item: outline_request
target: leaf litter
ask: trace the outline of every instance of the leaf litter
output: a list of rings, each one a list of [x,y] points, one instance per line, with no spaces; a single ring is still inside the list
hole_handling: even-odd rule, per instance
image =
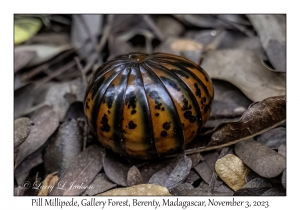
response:
[[[286,101],[286,79],[284,73],[285,54],[275,52],[285,45],[286,40],[279,37],[285,29],[284,16],[270,15],[268,21],[266,16],[238,15],[128,15],[50,15],[38,16],[46,27],[33,29],[15,48],[15,120],[23,117],[23,124],[16,126],[14,139],[16,143],[15,170],[15,195],[22,195],[98,195],[102,193],[117,195],[217,195],[222,196],[231,195],[285,195],[286,177],[286,168],[284,164],[286,155],[285,119]],[[158,52],[167,52],[187,57],[203,67],[213,79],[215,94],[211,115],[201,134],[185,147],[185,153],[174,157],[144,162],[136,162],[118,157],[108,151],[105,156],[98,141],[89,131],[86,125],[82,101],[85,93],[86,81],[101,64],[117,55],[138,51],[147,53]],[[218,161],[229,155],[238,156],[250,171],[245,178],[246,182],[244,186],[235,192],[231,189],[228,181],[224,182],[214,169]],[[56,187],[50,192],[24,190],[19,187],[26,180],[38,180],[46,185],[52,178],[54,183],[60,180],[67,182],[74,180],[84,183],[85,189],[62,191]],[[49,113],[39,126],[28,126],[27,122],[36,120],[36,114],[47,107]],[[255,187],[250,189],[251,182],[267,177],[268,186],[261,182],[256,182]],[[251,158],[245,158],[241,153],[251,154]],[[91,163],[87,168],[83,168],[86,162]],[[237,170],[238,166],[233,166],[232,171]],[[274,169],[269,169],[275,161]],[[260,25],[255,23],[261,18]],[[261,164],[252,164],[260,160]],[[266,30],[269,23],[271,30]],[[48,167],[51,162],[55,167]],[[267,147],[258,142],[264,142]]]

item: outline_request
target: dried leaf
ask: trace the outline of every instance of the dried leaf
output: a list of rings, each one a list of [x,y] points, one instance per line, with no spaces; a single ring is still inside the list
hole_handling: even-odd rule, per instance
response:
[[[180,22],[173,18],[168,16],[159,16],[157,20],[157,25],[160,30],[161,30],[165,37],[178,37],[184,31],[184,27]]]
[[[97,175],[87,189],[81,194],[83,195],[87,195],[92,196],[106,191],[117,186],[118,185],[109,180],[105,173],[101,173]]]
[[[34,18],[22,18],[20,19],[16,19],[14,23],[14,42],[15,44],[19,44],[27,40],[33,36],[39,31],[42,26],[42,21],[38,19]]]
[[[58,179],[57,172],[55,172],[50,174],[49,174],[42,183],[40,190],[38,194],[38,196],[46,196],[50,193],[48,192],[51,191],[58,181],[59,177]]]
[[[196,173],[194,169],[192,169],[189,174],[185,181],[183,182],[186,183],[193,184],[193,183],[201,178],[199,174],[197,172]]]
[[[161,159],[163,160],[156,161],[152,161],[140,167],[139,170],[143,178],[144,183],[148,183],[148,182],[153,175],[168,165],[170,161],[170,159]]]
[[[282,156],[273,150],[251,139],[244,141],[242,141],[235,145],[235,152],[242,160],[246,165],[262,177],[271,178],[275,177],[282,173],[283,171],[286,167],[286,159]]]
[[[191,14],[186,15],[176,14],[174,16],[185,23],[189,25],[195,26],[203,28],[222,28],[233,29],[234,27],[220,20],[216,17],[212,15],[207,14],[203,14],[199,15]]]
[[[171,160],[171,161],[167,166],[156,173],[152,176],[148,183],[151,184],[155,184],[159,185],[164,186],[169,189],[171,189],[175,187],[186,179],[191,169],[192,163],[192,162],[187,156],[183,155],[178,155],[178,156]]]
[[[122,186],[127,186],[127,176],[129,169],[133,166],[127,162],[123,159],[118,157],[116,154],[112,154],[111,152],[107,152],[104,158],[104,170],[109,179],[115,183]]]
[[[257,141],[267,146],[272,149],[278,149],[280,145],[286,144],[286,128],[282,127],[278,127],[264,133],[263,133],[257,137]]]
[[[191,168],[193,168],[197,165],[199,165],[197,164],[201,161],[199,160],[203,160],[203,156],[199,153],[195,153],[195,154],[188,155],[188,156],[191,160],[192,161],[192,165]]]
[[[97,44],[97,40],[98,36],[102,33],[102,29],[103,15],[99,15],[81,14],[83,15],[75,14],[77,15],[73,15],[72,28],[71,35],[72,43],[80,57],[85,59],[88,55],[88,58],[91,53],[96,53],[95,48]]]
[[[143,178],[139,170],[136,166],[132,166],[129,170],[127,176],[127,186],[131,186],[141,184],[143,183]]]
[[[32,169],[42,163],[43,163],[43,159],[42,152],[44,151],[45,145],[45,144],[28,156],[15,168],[14,173],[15,178],[18,184],[18,185],[22,185],[28,176],[31,170]]]
[[[176,38],[170,38],[166,40],[154,51],[157,52],[173,54],[185,57],[196,63],[196,64],[199,63],[200,59],[202,55],[203,47],[203,45],[195,41],[190,39]]]
[[[255,178],[245,184],[242,188],[248,188],[246,189],[253,188],[271,188],[272,186],[273,185],[269,183],[266,179],[260,177],[256,177],[258,178]]]
[[[34,51],[22,51],[18,52],[15,52],[14,55],[14,73],[18,72],[18,71],[24,67],[36,57],[37,53]]]
[[[283,172],[281,179],[281,182],[284,188],[286,188],[286,168]]]
[[[259,196],[261,195],[269,189],[270,188],[242,188],[235,192],[233,196]]]
[[[284,157],[286,157],[286,145],[281,145],[280,147],[279,145],[278,152],[278,153]]]
[[[247,109],[252,102],[236,87],[230,83],[225,81],[219,80],[213,80],[214,93],[214,97],[211,111],[210,118],[231,118],[239,116],[241,116]]]
[[[286,96],[277,96],[268,98],[260,102],[256,102],[249,106],[248,110],[244,112],[244,113],[238,122],[230,122],[221,124],[218,126],[211,132],[204,136],[196,137],[194,141],[187,145],[185,150],[186,154],[190,154],[198,152],[201,152],[218,148],[234,144],[240,141],[248,139],[267,131],[281,124],[285,121],[286,117]],[[198,138],[202,138],[200,142]]]
[[[208,184],[210,183],[213,175],[213,173],[215,170],[215,164],[218,158],[219,154],[215,151],[210,151],[212,152],[207,152],[202,154],[203,156],[203,160],[196,166],[194,168],[204,181]]]
[[[79,155],[82,150],[83,146],[83,132],[74,118],[69,121],[65,122],[61,124],[56,135],[49,142],[45,150],[44,159],[45,170],[46,174],[58,171],[60,176],[63,171],[71,165],[75,158]]]
[[[64,122],[69,121],[72,119],[78,120],[79,119],[85,119],[85,116],[83,108],[83,102],[79,101],[76,101],[72,103],[69,107],[65,115],[63,120]]]
[[[32,125],[33,127],[33,122],[28,118],[19,118],[14,121],[14,147],[15,149],[18,147],[25,141],[29,134],[31,130]]]
[[[69,168],[67,168],[59,178],[59,180],[52,191],[48,194],[51,195],[60,196],[65,195],[74,196],[79,195],[86,190],[89,185],[100,171],[102,168],[103,155],[100,147],[96,145],[92,145],[79,154]]]
[[[218,160],[217,161],[215,165],[215,169],[220,178],[232,189],[236,191],[244,186],[246,182],[245,183],[245,178],[249,170],[243,163],[239,158],[234,155],[230,154],[229,154]]]
[[[43,145],[56,129],[58,125],[59,121],[58,116],[54,110],[50,107],[48,106],[44,106],[35,112],[31,119],[31,121],[35,124],[31,128],[30,134],[29,135],[25,141],[18,147],[18,150],[17,155],[15,159],[15,167],[19,165],[27,156],[31,154]]]
[[[270,61],[277,71],[282,72],[286,72],[286,15],[270,15],[272,14],[264,15],[257,15],[259,14],[251,15],[247,15],[260,37],[261,43],[267,54]]]
[[[259,57],[255,51],[245,50],[240,49],[238,50],[231,50],[211,51],[206,54],[203,61],[202,66],[207,72],[211,78],[215,79],[219,79],[227,81],[231,83],[240,89],[250,100],[255,101],[259,101],[269,97],[281,95],[286,95],[286,83],[285,78],[277,74],[266,69],[262,64]]]
[[[36,55],[29,63],[27,63],[26,67],[29,67],[40,64],[52,58],[62,52],[68,50],[72,48],[73,47],[69,44],[67,44],[59,46],[45,45],[38,44],[34,45],[22,45],[15,47],[14,52],[16,53],[14,54],[21,53],[31,51],[37,54]]]
[[[169,196],[171,195],[168,190],[168,189],[162,186],[151,184],[139,184],[141,185],[136,185],[131,187],[114,189],[98,195],[101,196],[113,196],[117,195],[122,196]]]
[[[285,188],[283,188],[276,187],[272,188],[264,192],[261,196],[285,196],[286,194],[286,193],[284,189]]]

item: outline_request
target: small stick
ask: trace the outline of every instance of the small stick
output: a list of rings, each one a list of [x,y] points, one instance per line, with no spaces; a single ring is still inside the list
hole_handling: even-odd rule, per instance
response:
[[[145,20],[146,24],[150,27],[157,36],[160,41],[164,40],[165,38],[164,34],[162,32],[157,26],[150,16],[148,15],[142,15],[144,20]]]

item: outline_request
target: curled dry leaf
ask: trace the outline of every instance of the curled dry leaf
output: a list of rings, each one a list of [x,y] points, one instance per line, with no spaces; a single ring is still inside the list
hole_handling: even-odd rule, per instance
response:
[[[141,184],[143,183],[143,178],[139,170],[136,166],[132,166],[129,170],[127,176],[127,185],[130,186]]]
[[[33,122],[28,118],[19,118],[14,121],[14,147],[15,149],[18,147],[25,141],[29,134],[32,126],[33,126]]]
[[[280,145],[285,145],[286,143],[286,128],[282,127],[278,127],[271,130],[264,133],[263,133],[257,137],[257,141],[267,146],[272,149],[278,149]]]
[[[62,52],[68,50],[72,48],[73,47],[69,44],[67,44],[59,46],[55,46],[38,44],[39,45],[22,45],[15,47],[14,51],[16,55],[18,53],[26,52],[30,51],[35,52],[36,56],[28,63],[27,63],[26,67],[29,67],[40,64],[52,58]]]
[[[21,51],[19,52],[15,52],[14,55],[14,73],[18,72],[18,71],[24,67],[31,61],[36,57],[36,52],[34,51]]]
[[[210,183],[212,178],[215,166],[215,162],[217,161],[219,154],[215,151],[210,151],[212,152],[207,152],[202,154],[203,156],[203,160],[197,165],[194,168],[204,181],[208,184]]]
[[[50,193],[48,192],[51,191],[58,181],[59,177],[58,179],[57,172],[52,172],[54,173],[49,174],[42,183],[42,185],[38,194],[38,196],[46,196]]]
[[[259,14],[251,15],[247,15],[254,27],[258,34],[259,34],[262,45],[266,52],[270,61],[277,71],[282,72],[286,72],[286,15],[277,15],[279,14],[274,15],[270,14],[264,15],[257,15]]]
[[[87,195],[92,196],[106,191],[117,186],[118,185],[109,180],[105,173],[99,173],[94,179],[87,189],[80,195]]]
[[[285,78],[275,73],[270,71],[263,66],[257,53],[254,51],[238,49],[239,50],[229,50],[211,51],[206,54],[203,61],[202,66],[207,72],[211,78],[215,79],[219,79],[227,81],[231,83],[240,89],[247,97],[253,101],[259,101],[269,97],[281,95],[286,95],[286,83]]]
[[[115,183],[122,186],[127,186],[127,176],[129,169],[133,166],[127,162],[123,159],[118,157],[116,154],[112,154],[112,153],[108,151],[105,156],[104,159],[104,170],[109,179]]]
[[[247,174],[249,171],[248,167],[244,165],[242,161],[236,156],[232,154],[229,154],[218,160],[217,161],[215,165],[215,169],[220,178],[232,189],[236,191],[241,188],[246,184],[245,178]]]
[[[171,189],[175,187],[179,184],[183,183],[183,182],[187,177],[188,176],[191,169],[192,163],[191,159],[184,155],[181,154],[171,160],[169,164],[164,168],[153,175],[150,179],[148,183],[151,184],[155,184],[167,187],[169,189]]]
[[[44,160],[45,170],[46,174],[51,173],[58,170],[60,176],[65,169],[69,167],[72,162],[73,162],[77,155],[79,155],[82,150],[83,136],[83,132],[75,119],[71,119],[70,121],[65,122],[61,124],[58,130],[56,135],[54,136],[46,147],[44,156]]]
[[[168,189],[162,186],[151,184],[139,184],[141,185],[136,185],[131,187],[114,189],[98,195],[101,196],[117,196],[115,195],[124,196],[169,196],[171,195],[168,190]]]
[[[203,45],[193,40],[184,38],[170,38],[166,40],[154,51],[157,52],[173,54],[186,57],[196,63],[196,64],[199,63],[200,59],[202,55],[203,47]]]
[[[202,137],[201,142],[197,137],[190,144],[186,145],[186,154],[191,154],[197,152],[201,152],[218,148],[234,144],[240,141],[248,139],[267,131],[285,122],[286,118],[286,96],[277,96],[268,98],[260,102],[256,102],[249,106],[248,110],[244,112],[244,113],[238,122],[230,122],[221,124],[214,129],[213,131]]]
[[[31,170],[32,169],[42,163],[43,163],[43,158],[42,153],[44,150],[46,142],[45,144],[25,158],[15,169],[14,174],[16,180],[18,184],[18,185],[22,185],[28,176]]]
[[[269,148],[252,139],[250,139],[239,143],[235,145],[235,152],[237,156],[239,156],[246,165],[262,177],[271,178],[275,177],[282,173],[283,171],[286,167],[286,158]]]
[[[26,140],[18,147],[18,151],[16,155],[15,162],[15,167],[19,165],[27,156],[31,154],[43,145],[52,134],[53,134],[57,127],[59,122],[58,116],[56,112],[49,106],[43,106],[43,107],[36,111],[32,117],[31,120],[33,122],[34,126],[32,126],[30,133]]]
[[[52,191],[48,194],[51,195],[60,196],[65,195],[74,196],[79,195],[87,189],[90,184],[102,168],[102,164],[103,158],[102,149],[96,145],[90,146],[78,155],[73,162],[70,167],[67,168],[59,178],[59,180]]]

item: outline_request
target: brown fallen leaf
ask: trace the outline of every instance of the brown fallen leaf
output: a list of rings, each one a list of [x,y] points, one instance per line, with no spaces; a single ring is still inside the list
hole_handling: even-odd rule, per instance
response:
[[[106,191],[117,186],[118,185],[109,180],[105,173],[99,173],[94,179],[87,189],[81,194],[82,196],[86,195],[93,196],[95,195]]]
[[[59,196],[66,195],[72,195],[74,196],[79,195],[87,189],[89,185],[100,171],[102,168],[102,164],[103,158],[102,149],[96,145],[92,145],[79,154],[73,162],[70,167],[67,168],[59,178],[59,180],[52,191],[48,194],[51,195]]]
[[[136,166],[132,166],[129,170],[127,176],[127,186],[132,186],[136,185],[144,183],[143,182],[143,178],[139,170]]]
[[[133,166],[123,159],[119,157],[115,154],[108,151],[107,151],[104,158],[103,165],[105,173],[110,180],[119,185],[123,186],[127,186],[127,176],[129,169]]]
[[[183,183],[183,182],[187,177],[188,176],[191,169],[192,163],[191,159],[184,155],[180,154],[170,161],[170,162],[167,166],[156,173],[151,177],[148,183],[151,184],[156,184],[158,185],[168,187],[166,188],[171,189],[175,187],[179,184]]]
[[[54,172],[48,175],[47,176],[42,183],[41,187],[40,188],[40,192],[39,190],[38,196],[47,196],[49,192],[50,191],[51,191],[58,181],[59,177],[58,179],[57,172]]]
[[[286,118],[286,95],[282,96],[277,96],[268,98],[260,102],[256,102],[250,105],[247,111],[246,110],[238,122],[230,122],[221,124],[212,131],[202,136],[197,137],[185,147],[185,153],[189,154],[206,151],[223,147],[231,145],[244,140],[248,139],[265,132],[285,122]],[[200,141],[199,138],[203,138]]]
[[[117,195],[122,196],[169,196],[171,195],[168,190],[168,189],[162,186],[151,184],[139,184],[141,185],[136,185],[131,187],[114,189],[101,194],[98,194],[98,196],[113,196]]]
[[[281,174],[286,167],[286,158],[264,145],[252,139],[248,139],[250,140],[242,141],[235,145],[235,153],[243,162],[245,164],[255,172],[261,176],[268,178],[272,178],[276,177]]]
[[[256,51],[237,49],[239,50],[227,50],[211,51],[206,54],[203,60],[202,66],[208,74],[212,79],[219,79],[227,81],[231,83],[240,89],[250,100],[255,101],[259,101],[269,97],[281,95],[286,95],[286,79],[283,77],[275,73],[270,71],[263,66],[259,57]]]
[[[18,147],[25,141],[29,134],[32,126],[34,125],[32,121],[28,118],[19,118],[14,121],[14,147],[15,149]]]
[[[60,125],[58,130],[56,134],[49,142],[45,149],[44,157],[44,161],[45,169],[46,174],[51,173],[57,170],[60,176],[64,170],[69,167],[72,162],[73,162],[77,155],[79,155],[83,148],[83,132],[78,123],[75,119],[70,119],[72,120],[67,121]]]
[[[36,111],[32,117],[30,118],[34,125],[31,128],[30,134],[29,135],[25,141],[18,147],[18,150],[15,159],[15,167],[17,167],[27,156],[31,154],[43,145],[52,134],[53,134],[57,127],[59,122],[58,116],[56,112],[49,106],[43,106],[43,107]]]
[[[173,38],[171,37],[163,42],[156,50],[155,48],[155,52],[168,53],[186,57],[196,63],[199,63],[203,50],[203,45],[191,39],[181,38]]]
[[[244,165],[242,161],[236,156],[232,154],[229,154],[218,160],[217,161],[215,165],[215,169],[220,178],[232,189],[236,191],[241,188],[246,184],[245,178],[249,171],[250,171],[246,165]]]

